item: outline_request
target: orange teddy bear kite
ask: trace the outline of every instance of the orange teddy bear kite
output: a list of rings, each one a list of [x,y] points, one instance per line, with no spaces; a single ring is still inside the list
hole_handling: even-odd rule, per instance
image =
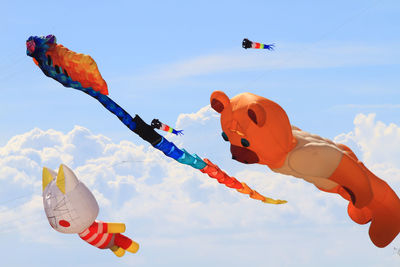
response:
[[[222,138],[231,143],[232,158],[240,162],[248,164],[256,163],[266,165],[274,172],[301,178],[313,184],[322,191],[339,194],[349,202],[348,213],[351,219],[360,225],[370,222],[369,234],[372,241],[377,247],[385,247],[397,236],[400,230],[400,199],[387,183],[376,176],[360,162],[350,148],[342,144],[337,144],[325,138],[303,131],[296,127],[291,125],[285,111],[276,103],[266,98],[249,93],[243,93],[229,99],[227,95],[220,91],[214,91],[210,97],[211,107],[221,115]]]

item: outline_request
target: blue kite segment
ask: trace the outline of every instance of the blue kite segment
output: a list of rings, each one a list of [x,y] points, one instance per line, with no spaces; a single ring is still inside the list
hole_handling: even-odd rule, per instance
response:
[[[191,155],[190,153],[189,153],[184,149],[181,150],[184,152],[183,154],[178,160],[180,163],[192,166],[194,168],[198,169],[202,169],[208,165],[196,154]]]
[[[137,126],[130,114],[127,112],[110,98],[106,95],[104,95],[99,92],[95,91],[91,88],[79,88],[78,90],[82,91],[96,99],[108,110],[119,118],[123,124],[125,124],[131,131],[135,131]]]
[[[177,147],[176,146],[174,143],[170,142],[166,139],[163,136],[161,140],[158,144],[154,145],[154,147],[161,151],[167,156],[176,160],[177,160],[182,157],[182,156],[184,152]]]

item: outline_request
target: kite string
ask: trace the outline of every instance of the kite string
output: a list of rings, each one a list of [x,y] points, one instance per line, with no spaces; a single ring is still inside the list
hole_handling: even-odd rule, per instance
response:
[[[27,194],[12,198],[13,199],[10,199],[0,202],[0,206],[1,205],[11,202],[16,201],[16,200],[25,198],[31,195],[32,195],[32,191],[31,193],[27,193]]]
[[[23,61],[23,59],[26,57],[24,56],[20,57],[18,57],[12,64],[8,64],[0,65],[0,71],[1,75],[0,76],[0,80],[4,81],[11,77],[15,76],[16,74],[20,73],[19,67]]]

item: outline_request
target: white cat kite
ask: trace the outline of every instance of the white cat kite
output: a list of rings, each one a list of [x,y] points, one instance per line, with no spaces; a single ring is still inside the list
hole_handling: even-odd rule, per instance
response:
[[[108,223],[95,220],[100,209],[95,198],[88,188],[80,181],[77,178],[73,171],[65,165],[61,164],[57,173],[45,167],[43,169],[43,202],[46,215],[51,226],[57,231],[63,233],[75,233],[79,235],[81,239],[94,246],[101,249],[105,249],[109,248],[116,256],[121,257],[128,251],[132,253],[136,253],[140,245],[129,238],[121,234],[125,231],[125,224],[121,223]]]

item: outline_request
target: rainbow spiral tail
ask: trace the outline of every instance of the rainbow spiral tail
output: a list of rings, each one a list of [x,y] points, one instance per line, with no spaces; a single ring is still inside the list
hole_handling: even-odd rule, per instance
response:
[[[257,49],[261,49],[274,50],[275,44],[265,44],[251,41],[246,38],[244,38],[244,40],[242,42],[242,47],[246,49],[250,48]]]
[[[183,135],[183,130],[177,130],[169,126],[168,125],[161,122],[157,119],[153,119],[151,123],[151,125],[154,129],[158,129],[162,130],[166,132],[172,133],[176,135]]]

